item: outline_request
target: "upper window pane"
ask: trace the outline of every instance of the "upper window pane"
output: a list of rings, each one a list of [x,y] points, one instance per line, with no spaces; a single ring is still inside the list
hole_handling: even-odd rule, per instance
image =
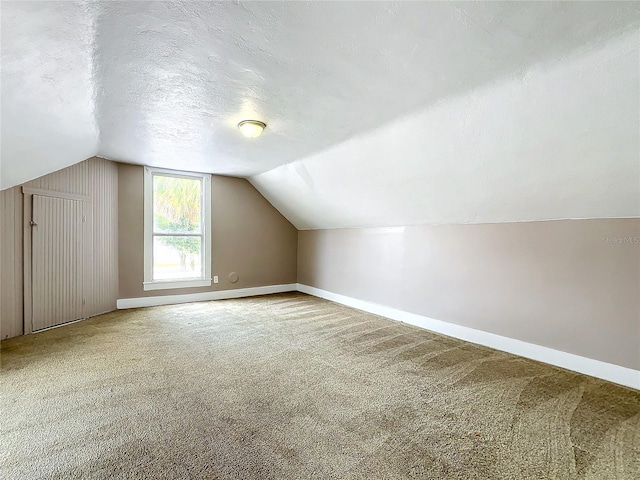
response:
[[[153,175],[153,200],[154,208],[153,215],[154,233],[201,233],[201,190],[202,186],[201,179],[157,175]]]

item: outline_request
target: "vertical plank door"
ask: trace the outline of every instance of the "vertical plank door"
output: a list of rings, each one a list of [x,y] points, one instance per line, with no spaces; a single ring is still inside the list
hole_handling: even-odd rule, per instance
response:
[[[37,195],[33,195],[32,234],[32,330],[36,331],[83,318],[83,206],[81,201]]]

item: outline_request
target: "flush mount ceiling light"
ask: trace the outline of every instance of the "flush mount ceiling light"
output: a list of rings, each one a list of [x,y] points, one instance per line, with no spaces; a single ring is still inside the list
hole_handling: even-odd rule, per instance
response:
[[[261,135],[261,134],[266,127],[266,123],[256,120],[244,120],[239,123],[238,127],[243,135],[248,138],[255,138]]]

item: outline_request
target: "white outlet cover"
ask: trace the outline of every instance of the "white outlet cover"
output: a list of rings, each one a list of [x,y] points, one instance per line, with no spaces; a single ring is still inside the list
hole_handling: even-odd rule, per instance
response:
[[[219,276],[213,276],[213,283],[216,284],[219,282],[218,277]]]

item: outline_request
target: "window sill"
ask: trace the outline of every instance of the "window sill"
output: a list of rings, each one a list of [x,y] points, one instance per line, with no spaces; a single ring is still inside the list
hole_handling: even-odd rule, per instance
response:
[[[207,279],[183,280],[165,281],[143,282],[143,290],[146,291],[154,290],[171,289],[183,288],[204,287],[211,286],[211,278]]]

